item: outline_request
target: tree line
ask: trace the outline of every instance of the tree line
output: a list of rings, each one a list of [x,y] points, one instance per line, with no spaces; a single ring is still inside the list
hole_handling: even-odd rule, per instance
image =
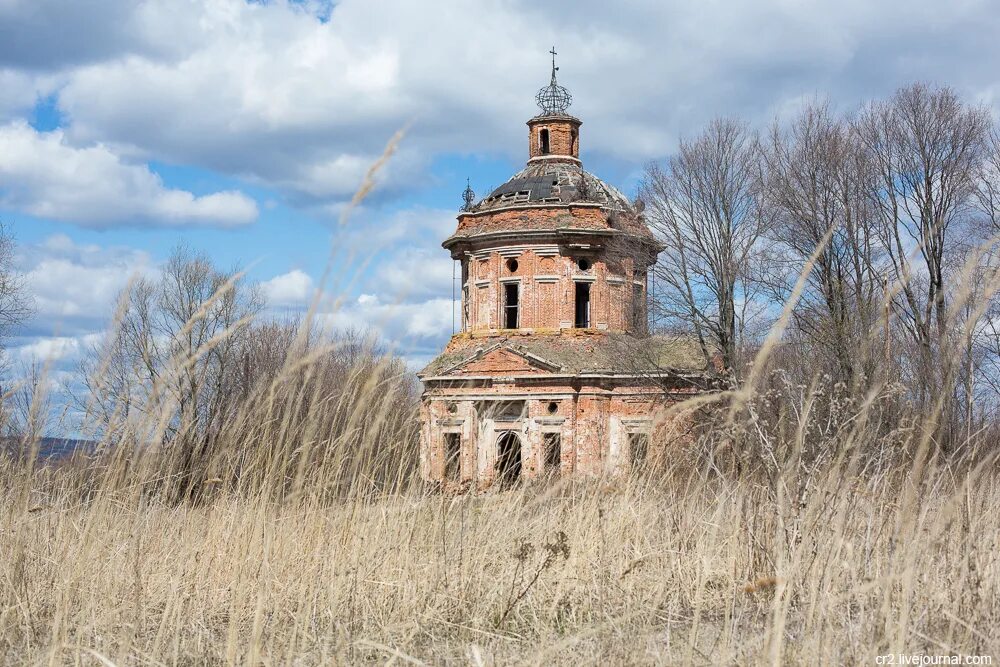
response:
[[[706,359],[718,354],[732,383],[745,378],[764,336],[788,306],[788,323],[778,357],[783,370],[806,382],[820,374],[856,394],[884,384],[899,385],[904,400],[918,411],[937,414],[935,440],[943,449],[990,420],[1000,397],[1000,302],[997,298],[997,242],[1000,231],[1000,138],[989,108],[966,103],[948,87],[913,83],[886,99],[869,101],[850,113],[837,113],[829,102],[815,102],[760,132],[741,119],[716,119],[695,137],[681,141],[675,156],[646,167],[639,193],[647,220],[665,247],[655,267],[652,315],[658,330],[693,333]]]

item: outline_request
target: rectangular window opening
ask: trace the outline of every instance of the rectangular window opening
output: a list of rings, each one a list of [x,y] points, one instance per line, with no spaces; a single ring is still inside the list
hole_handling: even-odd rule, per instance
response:
[[[648,445],[649,441],[648,434],[643,432],[636,432],[628,434],[629,458],[631,466],[633,471],[640,471],[645,468],[648,457]]]
[[[540,132],[540,150],[541,154],[545,155],[549,154],[550,150],[549,129],[542,129]]]
[[[519,326],[519,285],[516,283],[506,283],[504,286],[504,328],[509,329],[517,329]]]
[[[646,302],[644,290],[641,285],[633,284],[633,290],[631,308],[631,329],[633,333],[640,334],[645,334],[647,329]]]
[[[590,303],[590,283],[579,282],[575,284],[575,328],[588,328],[590,325],[591,314]]]
[[[461,478],[461,433],[444,433],[445,455],[445,480],[459,482]]]
[[[545,466],[546,471],[557,475],[561,466],[561,435],[558,433],[543,433],[544,442]]]

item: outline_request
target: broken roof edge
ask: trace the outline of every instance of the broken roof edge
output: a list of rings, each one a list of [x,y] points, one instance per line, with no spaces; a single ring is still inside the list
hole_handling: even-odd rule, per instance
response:
[[[583,373],[521,374],[511,374],[502,376],[520,381],[540,383],[551,380],[588,379],[603,379],[618,380],[641,379],[653,381],[674,378],[693,381],[714,377],[709,372],[694,372],[684,373],[680,372],[640,373],[587,372]],[[418,379],[422,382],[452,382],[496,380],[497,375],[449,375],[427,376],[417,373]]]
[[[563,112],[542,112],[530,118],[526,123],[529,126],[540,122],[551,121],[564,121],[574,123],[578,125],[582,125],[583,121],[574,115]]]
[[[501,211],[505,211],[525,209],[531,210],[546,209],[560,209],[583,208],[617,210],[619,209],[611,209],[605,204],[598,202],[575,201],[571,202],[539,202],[535,203],[525,202],[507,205],[498,206],[494,208],[466,211],[460,212],[457,217],[459,219],[466,217],[479,217],[494,214]]]
[[[633,233],[625,230],[609,228],[586,228],[556,227],[558,228],[528,230],[518,229],[501,230],[466,234],[453,234],[442,242],[442,247],[449,250],[454,246],[462,242],[505,240],[509,238],[521,239],[566,236],[586,236],[586,235],[623,238],[635,241],[661,252],[666,246],[654,237]]]

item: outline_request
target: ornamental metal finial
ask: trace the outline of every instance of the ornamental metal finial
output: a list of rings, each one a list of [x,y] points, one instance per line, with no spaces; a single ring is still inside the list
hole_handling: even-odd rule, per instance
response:
[[[462,211],[471,211],[475,200],[475,193],[472,189],[468,177],[467,179],[467,186],[462,195],[463,201]]]
[[[536,96],[536,102],[542,111],[542,115],[565,113],[571,104],[572,98],[568,90],[557,83],[556,73],[559,69],[555,63],[555,57],[557,53],[554,46],[549,53],[552,55],[552,68],[550,84],[539,91]]]

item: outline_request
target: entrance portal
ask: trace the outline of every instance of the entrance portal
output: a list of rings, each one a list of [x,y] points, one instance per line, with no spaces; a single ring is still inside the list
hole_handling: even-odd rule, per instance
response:
[[[522,463],[521,454],[521,439],[515,432],[505,432],[498,440],[498,451],[496,469],[497,481],[504,489],[515,485],[520,480]]]

